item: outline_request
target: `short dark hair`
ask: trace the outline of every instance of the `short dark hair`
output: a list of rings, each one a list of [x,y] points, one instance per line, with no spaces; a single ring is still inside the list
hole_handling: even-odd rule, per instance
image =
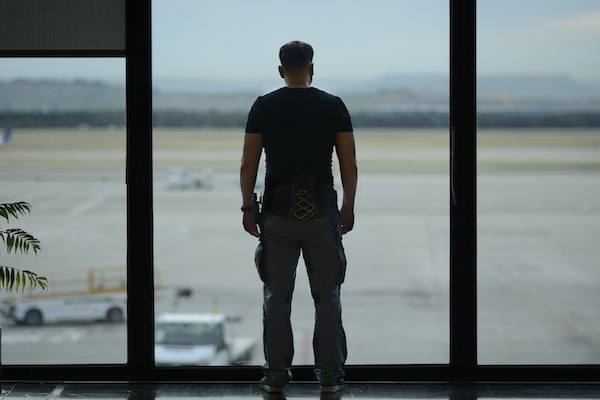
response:
[[[309,65],[312,61],[314,52],[312,47],[310,44],[297,40],[295,41],[290,41],[282,46],[279,51],[279,57],[282,65],[285,70],[297,70]]]

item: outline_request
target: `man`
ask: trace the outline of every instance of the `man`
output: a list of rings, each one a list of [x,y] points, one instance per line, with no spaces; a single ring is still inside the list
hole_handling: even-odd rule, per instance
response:
[[[240,175],[244,230],[260,239],[255,255],[256,268],[263,285],[263,338],[265,360],[261,388],[269,392],[281,392],[292,376],[290,369],[294,352],[290,320],[292,296],[300,250],[306,265],[316,312],[313,345],[316,375],[322,392],[336,392],[343,387],[345,374],[342,368],[347,357],[346,338],[341,316],[340,288],[345,276],[346,260],[341,236],[352,230],[354,223],[354,203],[357,181],[357,170],[352,123],[348,111],[340,98],[311,86],[313,73],[313,49],[308,43],[293,41],[282,46],[279,52],[281,64],[277,69],[285,82],[285,86],[257,98],[251,108],[246,125]],[[260,212],[253,197],[257,171],[263,147],[266,155],[265,187]],[[343,200],[340,211],[337,206],[337,192],[333,189],[332,160],[333,146],[339,160],[343,190]]]

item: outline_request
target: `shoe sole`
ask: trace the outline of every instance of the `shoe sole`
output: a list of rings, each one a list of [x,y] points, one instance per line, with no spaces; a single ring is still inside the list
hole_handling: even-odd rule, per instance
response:
[[[260,386],[262,390],[263,390],[270,393],[281,393],[283,392],[283,388],[281,387],[268,385],[266,384],[261,384]]]
[[[342,385],[336,385],[332,386],[321,386],[320,389],[321,393],[333,393],[342,390],[344,386]]]

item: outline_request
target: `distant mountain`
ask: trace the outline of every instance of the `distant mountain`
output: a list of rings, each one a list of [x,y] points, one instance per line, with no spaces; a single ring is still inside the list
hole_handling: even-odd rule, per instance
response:
[[[123,110],[125,106],[125,92],[123,87],[117,85],[95,80],[83,80],[79,79],[71,80],[41,79],[37,80],[25,79],[17,79],[8,81],[0,81],[0,110],[11,111],[32,111],[49,112],[59,110]]]
[[[600,97],[600,81],[576,81],[566,75],[479,75],[478,80],[479,88],[483,96],[490,92],[499,95],[514,98],[534,98],[538,97],[563,99]],[[371,93],[387,89],[401,88],[415,91],[429,97],[447,97],[449,90],[449,76],[438,74],[390,74],[370,79],[348,79],[316,77],[312,85],[341,94],[356,93]],[[212,93],[216,92],[231,93],[243,91],[261,93],[282,86],[283,82],[279,79],[260,81],[214,81],[203,79],[165,78],[157,77],[154,82],[155,88],[169,92],[179,92]]]
[[[482,111],[515,111],[600,110],[600,82],[580,82],[563,75],[486,75],[478,77],[478,109]],[[315,79],[314,86],[341,96],[351,112],[356,111],[383,112],[392,111],[448,111],[449,83],[447,76],[431,74],[397,75],[388,75],[372,79]],[[0,111],[36,111],[43,112],[77,110],[125,110],[125,91],[123,85],[94,80],[17,79],[9,81],[0,81]],[[155,78],[153,101],[155,110],[204,111],[209,110],[247,112],[256,97],[282,86],[282,81],[215,81],[199,79],[165,78]]]
[[[502,96],[515,99],[522,99],[526,98],[530,99],[570,101],[574,99],[581,99],[600,98],[600,82],[582,82],[576,81],[565,75],[499,75],[495,76],[485,76],[479,77],[478,82],[479,90],[481,95],[485,96],[491,93],[498,96]]]

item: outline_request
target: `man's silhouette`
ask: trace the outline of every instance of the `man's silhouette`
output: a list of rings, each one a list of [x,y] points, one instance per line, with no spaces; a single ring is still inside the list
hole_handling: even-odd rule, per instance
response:
[[[309,44],[294,40],[282,46],[279,52],[280,61],[279,74],[285,81],[285,86],[257,98],[251,108],[246,125],[240,175],[242,196],[243,226],[246,231],[260,239],[255,255],[256,268],[263,285],[263,338],[265,360],[261,387],[267,391],[279,392],[292,376],[290,369],[294,352],[290,320],[292,296],[299,256],[301,251],[307,268],[316,314],[313,341],[315,372],[323,392],[336,391],[343,387],[345,373],[342,368],[347,357],[346,338],[341,316],[340,289],[346,273],[346,259],[341,235],[353,229],[354,220],[354,203],[357,181],[357,170],[353,129],[349,113],[341,98],[311,86],[313,73],[313,49]],[[265,187],[260,213],[253,198],[256,175],[263,147],[266,155]],[[333,189],[332,156],[334,146],[339,160],[343,190],[343,202],[340,210],[337,206],[337,192]]]

